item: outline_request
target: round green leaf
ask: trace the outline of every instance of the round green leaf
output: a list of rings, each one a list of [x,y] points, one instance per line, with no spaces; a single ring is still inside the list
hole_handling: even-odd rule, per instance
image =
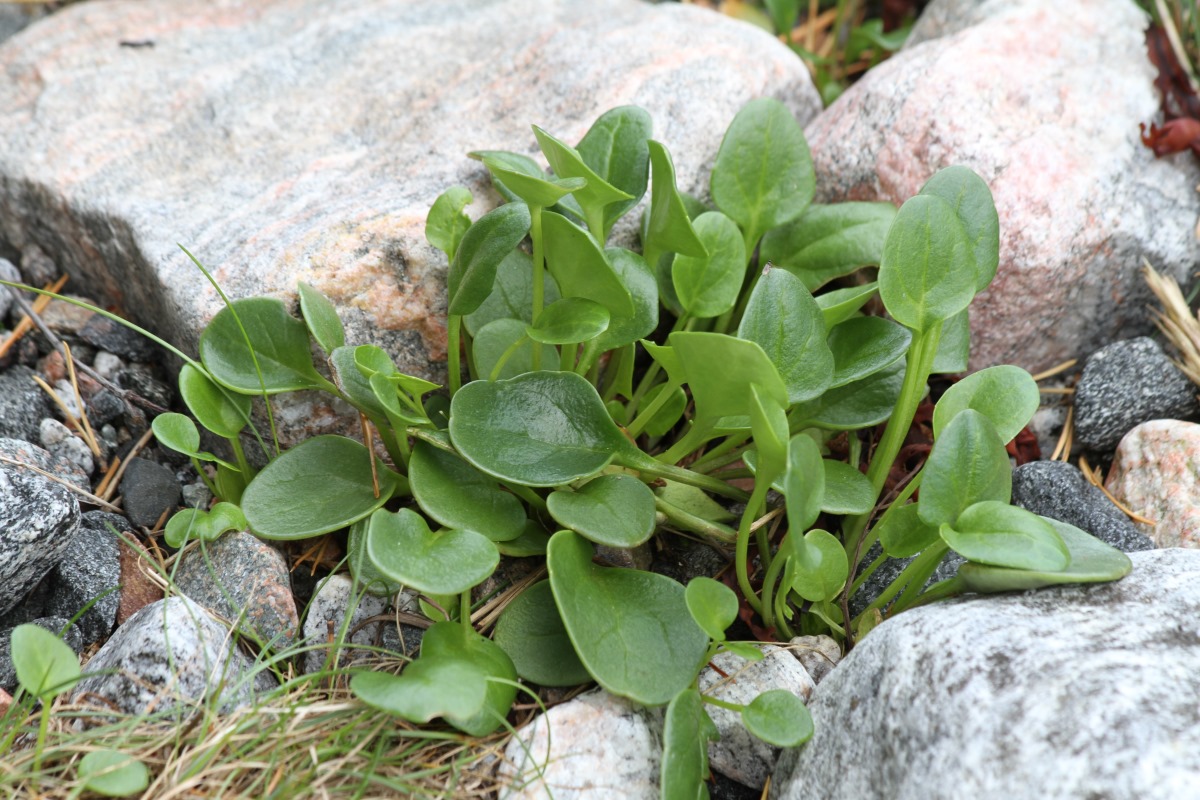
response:
[[[517,674],[510,658],[497,644],[468,627],[456,622],[437,623],[427,630],[422,640],[421,658],[468,661],[481,670],[488,679],[488,684],[484,706],[474,715],[447,714],[447,720],[458,729],[473,736],[486,736],[502,726],[515,698]]]
[[[81,758],[77,768],[79,777],[87,790],[109,797],[123,797],[142,792],[148,787],[150,778],[149,770],[144,763],[132,756],[116,750],[99,750],[88,752]]]
[[[533,340],[544,344],[559,345],[571,344],[588,341],[603,333],[609,327],[610,313],[603,305],[581,297],[567,297],[545,307],[535,323],[526,328],[526,334]]]
[[[1029,423],[1040,404],[1040,393],[1036,381],[1022,368],[1009,365],[1000,365],[981,370],[957,382],[946,391],[935,406],[933,417],[933,427],[935,438],[940,436],[950,421],[963,410],[971,409],[985,416],[994,426],[1001,441],[1009,442]]]
[[[887,310],[898,322],[916,331],[926,331],[965,309],[974,297],[976,268],[972,245],[954,209],[945,201],[935,195],[916,195],[903,204],[889,232],[879,270],[879,292]]]
[[[664,719],[662,767],[660,772],[661,796],[664,800],[699,800],[708,796],[705,782],[709,776],[708,755],[709,743],[720,739],[719,732],[709,716],[697,689],[689,687],[674,697],[668,705]]]
[[[531,220],[529,209],[524,203],[509,203],[490,212],[479,219],[467,230],[452,262],[447,277],[448,313],[452,315],[470,314],[480,306],[491,291],[499,264],[516,248],[530,230]]]
[[[220,387],[199,369],[186,363],[180,371],[178,382],[180,393],[188,409],[200,424],[213,433],[224,438],[233,438],[239,435],[249,419],[251,410],[251,397],[231,392]]]
[[[452,261],[463,236],[472,222],[463,210],[474,200],[470,191],[464,187],[454,186],[442,193],[434,202],[427,217],[425,229],[426,240],[433,246],[446,254],[448,258]]]
[[[56,635],[37,625],[23,624],[15,627],[11,632],[10,655],[18,683],[28,694],[45,701],[72,688],[81,678],[78,656]]]
[[[779,689],[765,692],[759,695],[748,705],[743,708],[741,716],[746,729],[760,739],[778,747],[795,747],[809,740],[815,731],[810,712],[799,697],[786,690]]]
[[[366,552],[367,532],[368,520],[360,520],[350,526],[346,549],[348,566],[355,581],[373,595],[383,597],[393,596],[403,588],[402,584],[384,577],[373,565]]]
[[[507,380],[470,382],[456,393],[451,403],[450,434],[455,447],[468,462],[496,478],[529,486],[556,486],[597,474],[620,452],[632,448],[610,417],[595,389],[586,379],[573,373],[553,372],[532,372]]]
[[[330,353],[335,349],[345,345],[345,336],[344,329],[333,303],[324,295],[305,282],[298,283],[301,312],[309,331],[313,338],[326,353]]]
[[[464,326],[473,337],[486,324],[497,319],[512,319],[530,323],[532,310],[532,261],[530,255],[517,248],[503,259],[498,267],[491,293],[475,311],[464,317]],[[551,304],[558,300],[560,296],[557,285],[551,275],[547,273],[544,280],[544,303]]]
[[[409,480],[413,496],[424,512],[437,522],[447,527],[478,532],[495,542],[513,539],[520,535],[525,526],[526,516],[522,502],[514,495],[500,489],[494,480],[486,476],[457,456],[419,440],[413,448],[409,466]]]
[[[789,441],[787,452],[787,466],[784,478],[784,490],[789,527],[794,531],[806,531],[816,520],[820,512],[825,491],[825,472],[819,448],[811,438],[804,434],[798,434]]]
[[[938,528],[924,523],[919,517],[917,504],[913,503],[888,511],[876,526],[874,531],[886,553],[893,558],[904,558],[916,555],[938,540],[939,534]]]
[[[691,616],[710,638],[716,641],[724,641],[726,629],[736,620],[739,606],[736,593],[726,585],[711,578],[700,576],[689,581],[685,589],[685,600]]]
[[[801,539],[797,530],[789,534],[793,555],[795,576],[792,587],[802,598],[815,602],[829,600],[837,596],[845,585],[849,573],[848,560],[841,542],[827,531],[816,529],[807,532]]]
[[[814,195],[815,176],[808,146],[801,128],[790,110],[779,101],[771,98],[760,98],[747,103],[737,114],[724,135],[711,176],[711,194],[716,205],[746,232],[746,240],[752,247],[764,232],[794,220],[804,213]]]
[[[909,330],[886,318],[865,316],[850,319],[834,327],[829,333],[828,344],[833,356],[834,367],[831,387],[839,387],[867,377],[895,363],[904,356],[908,349],[912,336]]]
[[[768,231],[763,238],[760,250],[760,259],[788,271],[800,279],[811,292],[832,280],[851,273],[862,267],[879,265],[888,231],[896,215],[896,208],[887,202],[845,202],[828,205],[813,204],[795,221]]]
[[[940,536],[951,548],[971,561],[995,566],[1044,572],[1057,572],[1067,568],[1070,560],[1068,548],[1054,527],[1037,514],[999,501],[983,501],[970,506],[960,514],[954,528],[944,523],[940,528]]]
[[[928,180],[919,192],[923,195],[935,195],[946,201],[954,210],[966,233],[973,250],[976,272],[976,292],[983,291],[990,283],[997,272],[999,256],[999,223],[998,216],[989,187],[981,177],[967,167],[954,165],[941,170]]]
[[[493,157],[484,157],[482,161],[492,175],[494,180],[499,180],[515,195],[531,207],[546,208],[552,206],[565,196],[585,186],[587,181],[582,178],[554,179],[532,176],[518,170],[509,169],[506,163]]]
[[[228,389],[245,394],[273,394],[295,390],[325,388],[329,384],[316,371],[312,362],[308,331],[304,323],[291,316],[280,300],[268,297],[256,297],[234,301],[216,314],[202,333],[199,345],[200,358],[212,378]],[[247,344],[247,337],[253,349],[253,354]]]
[[[738,330],[738,337],[758,343],[776,367],[787,388],[789,402],[798,403],[819,396],[829,387],[834,367],[834,358],[826,342],[825,323],[819,306],[800,281],[786,271],[766,268],[752,292]]]
[[[964,409],[953,418],[936,441],[924,468],[919,503],[919,514],[922,521],[931,526],[955,525],[961,511],[978,502],[992,500],[1008,503],[1011,497],[1011,468],[1006,450],[989,419],[973,409]]]
[[[830,459],[823,459],[825,482],[824,498],[821,504],[821,510],[827,513],[843,515],[854,514],[865,514],[873,508],[875,501],[874,492],[870,482],[862,472],[847,463]]]
[[[542,361],[544,365],[558,364],[558,351],[550,345],[536,344],[526,337],[527,325],[517,319],[501,318],[488,323],[478,330],[473,342],[473,356],[478,373],[485,378],[490,375],[499,359],[518,341],[526,339],[505,361],[497,378],[512,378],[532,370],[532,347],[542,347]]]
[[[693,682],[709,639],[690,616],[684,597],[684,587],[664,575],[628,569],[598,567],[592,563],[593,548],[590,542],[572,531],[560,531],[552,537],[546,556],[554,596],[564,624],[582,663],[601,686],[610,692],[647,705],[663,705]]]
[[[821,308],[827,330],[854,316],[877,292],[878,288],[877,282],[872,282],[859,286],[854,286],[827,292],[815,297],[817,304]]]
[[[653,492],[641,481],[629,475],[603,475],[592,480],[576,491],[558,490],[551,493],[547,499],[547,506],[551,515],[559,524],[580,534],[597,543],[614,547],[634,547],[648,540],[655,528],[656,514]]]
[[[858,381],[828,390],[817,399],[796,407],[792,415],[793,419],[802,420],[802,427],[814,426],[834,430],[850,430],[873,426],[889,418],[901,392],[906,366],[904,361],[899,361],[891,366]]]
[[[310,438],[273,460],[248,485],[242,497],[242,510],[251,529],[259,536],[270,539],[302,539],[343,528],[368,515],[397,493],[408,493],[407,482],[376,458],[376,473],[379,484],[379,495],[374,494],[369,452],[362,444],[341,436],[326,435]]]
[[[589,682],[591,678],[576,654],[557,609],[549,581],[540,581],[524,591],[509,604],[496,623],[493,639],[510,657],[520,677],[543,686],[560,687],[574,686]]]
[[[248,523],[240,507],[231,502],[219,502],[208,511],[192,508],[186,508],[174,514],[167,523],[164,532],[164,539],[170,547],[181,548],[189,539],[200,539],[206,541],[214,541],[227,531],[239,531],[247,529]]]
[[[494,544],[481,534],[466,530],[449,530],[439,533],[432,532],[423,517],[407,508],[394,513],[381,509],[371,515],[367,531],[366,553],[375,569],[385,577],[423,593],[442,594],[459,594],[470,589],[490,576],[499,562],[499,554]]]
[[[151,426],[159,444],[177,452],[194,457],[198,453],[200,445],[200,435],[191,419],[184,415],[172,412],[168,412],[159,415],[153,421]]]
[[[694,229],[707,253],[701,256],[676,255],[672,267],[672,279],[676,295],[682,307],[689,315],[700,318],[716,317],[731,310],[736,304],[746,271],[746,259],[745,246],[737,226],[730,218],[719,212],[706,212],[694,221]]]
[[[400,676],[382,672],[359,672],[351,678],[350,687],[355,696],[367,705],[415,723],[426,723],[437,717],[471,717],[483,708],[487,691],[487,676],[479,667],[467,660],[448,658],[439,659],[422,657],[411,663]]]

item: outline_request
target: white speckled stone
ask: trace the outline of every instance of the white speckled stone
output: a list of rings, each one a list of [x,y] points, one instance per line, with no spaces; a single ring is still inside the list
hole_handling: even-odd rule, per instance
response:
[[[1173,420],[1154,420],[1137,426],[1124,436],[1117,448],[1105,486],[1114,496],[1138,515],[1154,521],[1154,526],[1134,521],[1135,526],[1152,539],[1158,547],[1200,547],[1200,424]]]
[[[499,795],[500,800],[542,800],[552,793],[555,800],[595,800],[602,798],[629,800],[659,800],[658,782],[662,747],[662,710],[645,708],[597,689],[551,709],[520,730],[506,747],[498,775],[506,782]]]
[[[79,530],[80,510],[75,495],[64,487],[32,471],[0,463],[0,615],[17,605],[58,562]]]
[[[727,702],[747,705],[763,692],[776,689],[786,689],[807,703],[816,684],[789,648],[781,646],[759,645],[765,656],[761,661],[751,662],[729,652],[719,653],[699,675],[699,687],[702,693]],[[779,749],[753,736],[742,723],[740,713],[707,704],[706,710],[720,734],[720,739],[709,744],[709,755],[711,768],[746,786],[760,790],[770,774]],[[713,667],[729,676],[724,678]]]
[[[1138,123],[1155,119],[1160,104],[1142,32],[1148,20],[1131,0],[994,0],[984,3],[954,1],[954,19],[938,25],[945,34],[905,49],[871,71],[808,127],[820,200],[907,200],[937,169],[958,163],[977,171],[991,186],[1000,220],[1000,266],[996,279],[971,307],[972,369],[1011,362],[1038,372],[1070,358],[1082,357],[1115,339],[1147,333],[1153,328],[1144,307],[1152,298],[1138,271],[1144,258],[1182,282],[1189,281],[1200,253],[1194,230],[1200,211],[1200,171],[1190,153],[1159,160],[1139,141]]]
[[[327,577],[320,581],[309,605],[303,625],[304,645],[320,647],[304,654],[303,668],[306,673],[316,672],[323,667],[329,654],[328,644],[335,639],[345,622],[347,610],[354,598],[355,591],[352,579],[343,573]],[[348,642],[367,645],[374,644],[377,636],[381,636],[383,627],[381,623],[362,624],[367,618],[383,614],[387,605],[384,599],[367,594],[361,598],[350,617],[348,631],[358,631],[347,637]],[[351,649],[338,655],[342,665],[358,651]]]
[[[842,658],[841,646],[831,637],[824,635],[816,636],[799,636],[790,640],[789,645],[794,656],[798,659],[814,682],[818,684],[835,668]]]
[[[1200,552],[1172,549],[1132,553],[1133,572],[1120,582],[951,600],[907,611],[876,627],[815,690],[809,704],[817,732],[806,746],[782,754],[773,777],[770,797],[779,800],[960,800],[964,798],[1052,798],[1056,800],[1171,800],[1196,797],[1200,781],[1200,697]]]
[[[73,435],[66,425],[52,418],[42,419],[39,432],[42,446],[53,455],[57,456],[70,463],[87,475],[91,475],[95,468],[93,454],[83,440]]]

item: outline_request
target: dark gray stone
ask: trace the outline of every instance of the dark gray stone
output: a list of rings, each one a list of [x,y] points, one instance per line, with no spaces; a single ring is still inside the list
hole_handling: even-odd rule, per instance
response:
[[[1056,461],[1036,461],[1017,467],[1013,472],[1012,503],[1038,514],[1078,527],[1114,547],[1127,553],[1154,549],[1154,541],[1137,530],[1127,516],[1118,509],[1099,489],[1088,482],[1079,469],[1069,463]]]
[[[64,487],[32,471],[0,463],[0,613],[6,612],[20,603],[25,597],[57,563],[78,532],[80,513],[75,495]]]
[[[172,392],[170,388],[143,369],[138,369],[131,367],[120,371],[117,375],[117,383],[121,388],[132,391],[144,398],[163,407],[169,406],[171,402]]]
[[[79,332],[79,337],[99,350],[104,350],[134,362],[148,362],[156,359],[159,351],[156,345],[139,333],[106,317],[97,314],[90,319]]]
[[[181,487],[173,471],[164,466],[145,459],[135,458],[129,462],[120,485],[120,491],[124,501],[124,509],[130,520],[137,527],[152,528],[164,514],[178,506],[181,499]]]
[[[61,630],[67,629],[62,640],[77,654],[82,652],[84,645],[78,626],[69,624],[69,618],[53,616],[39,618],[31,620],[27,623],[44,628],[57,636]],[[17,681],[16,673],[11,658],[11,637],[12,629],[0,629],[0,688],[10,689],[16,685]]]
[[[852,616],[857,616],[872,602],[882,594],[916,556],[905,558],[887,558],[864,582],[850,598],[849,607]],[[924,589],[940,581],[952,578],[957,574],[957,568],[967,560],[954,551],[948,551],[935,571],[925,583]],[[855,574],[858,575],[882,553],[881,545],[876,541],[860,561]]]
[[[84,644],[90,645],[105,638],[114,627],[119,601],[120,567],[117,535],[108,528],[109,523],[121,531],[132,531],[129,522],[119,515],[96,511],[83,515],[79,532],[47,579],[50,588],[46,610],[49,614],[71,618],[91,602],[91,607],[77,622]]]
[[[86,665],[86,673],[112,672],[89,675],[76,686],[75,699],[82,702],[86,694],[97,695],[127,714],[136,715],[152,711],[178,711],[184,714],[215,698],[219,710],[229,711],[249,701],[256,693],[269,690],[276,684],[269,672],[239,650],[234,637],[199,606],[185,597],[174,597],[147,605],[128,619]]]
[[[87,402],[87,408],[89,421],[96,430],[104,425],[121,419],[125,412],[125,404],[115,393],[105,388],[93,395]]]
[[[50,400],[34,381],[34,371],[23,365],[16,365],[0,374],[0,436],[32,442],[38,442],[41,419],[55,415]]]
[[[1200,415],[1200,404],[1196,400],[1197,389],[1170,361],[1157,343],[1146,336],[1113,343],[1094,353],[1088,360],[1074,394],[1076,441],[1086,449],[1095,452],[1111,452],[1127,432],[1141,423],[1157,419],[1193,419]]]
[[[321,581],[308,607],[303,626],[305,645],[314,648],[303,655],[303,672],[310,673],[320,670],[328,659],[330,647],[342,629],[352,602],[357,601],[349,620],[345,642],[363,645],[382,645],[384,622],[365,623],[367,619],[384,614],[387,604],[386,600],[364,593],[347,574],[330,575]],[[344,666],[360,655],[365,655],[369,652],[345,646],[338,655],[340,665]]]

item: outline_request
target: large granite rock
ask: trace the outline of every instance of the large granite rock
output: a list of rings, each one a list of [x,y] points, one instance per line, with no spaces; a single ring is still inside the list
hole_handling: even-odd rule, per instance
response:
[[[908,611],[874,629],[815,690],[809,704],[817,733],[803,749],[784,752],[772,781],[771,798],[821,798],[828,800],[942,800],[971,797],[1133,800],[1166,800],[1195,795],[1200,766],[1200,684],[1195,679],[1200,650],[1200,553],[1176,549],[1133,553],[1134,572],[1119,582],[948,601]]]
[[[476,191],[475,216],[498,202],[469,150],[493,148],[535,152],[530,125],[536,122],[567,141],[576,142],[600,112],[629,102],[646,107],[674,157],[681,188],[703,194],[723,131],[742,104],[760,95],[781,98],[805,124],[821,109],[803,62],[763,31],[695,7],[624,0],[218,0],[119,0],[67,8],[0,48],[0,142],[0,236],[19,250],[39,245],[74,279],[190,351],[220,301],[176,243],[183,243],[209,268],[231,297],[273,293],[291,299],[298,279],[310,282],[335,300],[352,342],[382,344],[403,370],[439,379],[445,372],[445,258],[423,241],[424,217],[437,194],[463,183]],[[327,404],[294,415],[292,427],[318,428],[332,412]]]
[[[924,42],[904,50],[871,71],[806,129],[816,162],[818,200],[906,200],[938,169],[957,163],[972,168],[990,184],[1000,218],[1001,258],[997,278],[972,307],[972,368],[1014,362],[1035,371],[1090,353],[1115,338],[1137,335],[1152,329],[1144,308],[1151,297],[1138,272],[1143,258],[1183,282],[1189,278],[1200,252],[1194,232],[1200,208],[1200,174],[1190,154],[1159,160],[1139,142],[1138,123],[1154,119],[1159,102],[1142,34],[1148,20],[1131,0],[1004,0],[933,2],[925,14],[944,17],[927,25]]]
[[[0,615],[19,605],[24,598],[59,561],[70,545],[79,528],[80,512],[77,500],[69,490],[33,471],[0,463]]]

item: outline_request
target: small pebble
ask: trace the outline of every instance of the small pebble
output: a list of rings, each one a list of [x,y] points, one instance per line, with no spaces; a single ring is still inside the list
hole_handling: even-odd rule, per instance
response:
[[[52,403],[33,380],[35,373],[26,366],[16,365],[0,373],[0,436],[32,442],[37,441],[41,419],[54,415]]]
[[[1138,425],[1124,437],[1117,448],[1105,486],[1114,496],[1136,514],[1153,521],[1153,525],[1135,521],[1137,528],[1148,536],[1161,548],[1181,547],[1200,548],[1200,425],[1190,422],[1171,420],[1157,420]]]
[[[73,386],[66,380],[59,380],[54,383],[54,391],[62,402],[63,409],[73,417],[77,419],[81,416],[79,405],[76,401]]]
[[[199,509],[207,509],[213,499],[213,495],[207,486],[202,480],[191,483],[182,484],[182,496],[183,502],[186,507]]]
[[[33,286],[42,287],[55,281],[60,273],[56,264],[37,244],[31,243],[22,248],[20,266],[24,282]]]
[[[1154,543],[1134,526],[1130,519],[1105,496],[1102,491],[1088,482],[1081,471],[1072,464],[1058,461],[1034,461],[1016,468],[1013,472],[1012,503],[1029,511],[1075,526],[1123,552],[1132,552],[1153,549]]]
[[[101,350],[97,352],[92,365],[95,372],[109,382],[115,382],[117,374],[125,368],[125,364],[120,357],[112,353]]]
[[[153,528],[162,516],[177,507],[181,498],[181,489],[173,471],[164,466],[142,458],[135,458],[128,462],[125,473],[120,484],[120,492],[124,499],[124,510],[134,525],[140,528]]]
[[[841,648],[835,640],[825,634],[815,636],[801,636],[791,639],[789,644],[792,648],[792,653],[799,660],[815,683],[819,684],[838,664],[842,656]]]
[[[51,418],[42,419],[40,430],[41,445],[50,453],[67,461],[89,476],[94,472],[95,466],[92,452],[83,440],[74,435],[63,423]]]
[[[354,582],[345,574],[330,575],[321,581],[308,607],[303,627],[305,646],[314,648],[303,655],[303,671],[308,674],[322,669],[330,655],[329,646],[342,630],[351,601],[355,598]],[[348,642],[374,646],[382,635],[383,624],[377,622],[363,626],[364,621],[371,617],[384,614],[386,602],[382,599],[367,594],[360,597],[346,628]],[[343,666],[355,658],[356,653],[365,652],[347,648],[338,653],[339,664]]]

